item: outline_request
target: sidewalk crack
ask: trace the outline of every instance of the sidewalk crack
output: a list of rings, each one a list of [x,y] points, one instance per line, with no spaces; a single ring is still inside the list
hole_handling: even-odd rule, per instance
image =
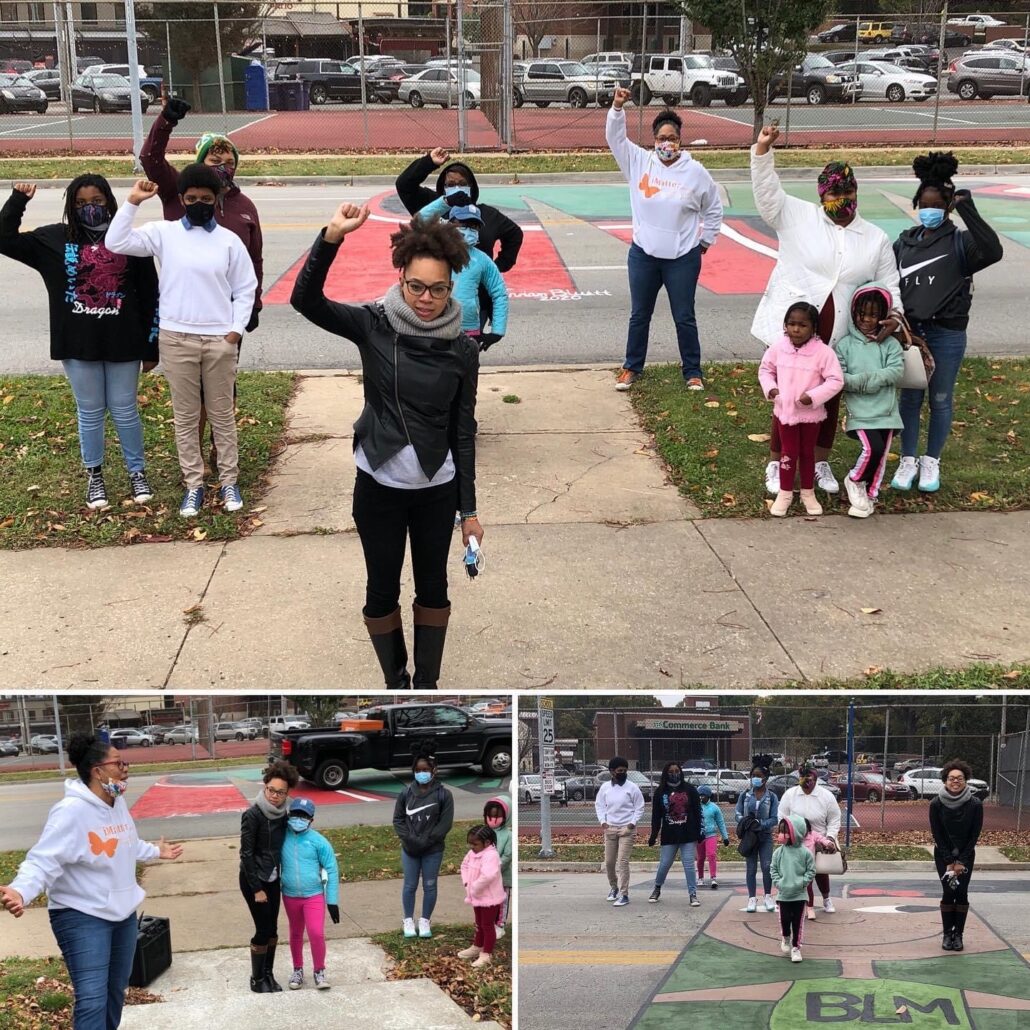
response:
[[[742,583],[736,578],[727,562],[714,547],[704,533],[701,524],[702,520],[695,520],[690,523],[711,553],[724,569],[737,588],[780,648],[786,658],[794,668],[801,680],[808,680],[806,676],[756,603],[750,596]]]
[[[203,588],[198,599],[195,603],[196,607],[202,606],[221,561],[226,554],[228,542],[222,544],[219,552],[208,579]],[[196,624],[192,624],[187,626],[179,646],[173,658],[169,669],[162,686],[166,690],[189,636]]]
[[[528,511],[523,520],[524,524],[528,524],[532,516],[544,506],[556,503],[559,498],[568,496],[575,485],[593,471],[601,466],[614,460],[617,455],[610,455],[590,465],[579,474],[565,484],[564,488],[558,491],[553,491],[553,496],[549,499],[541,502]],[[548,487],[539,487],[543,489],[552,489]],[[596,449],[593,453],[597,454]]]

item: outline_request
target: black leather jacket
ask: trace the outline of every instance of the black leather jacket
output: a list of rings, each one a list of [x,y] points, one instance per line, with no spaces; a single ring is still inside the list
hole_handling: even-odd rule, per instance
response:
[[[365,406],[354,427],[354,447],[360,443],[373,470],[412,444],[424,474],[430,479],[438,472],[450,451],[455,465],[460,509],[463,513],[476,511],[475,474],[476,399],[480,356],[476,344],[463,334],[454,340],[399,335],[392,327],[381,304],[350,305],[329,300],[324,296],[324,282],[341,244],[328,243],[320,233],[294,286],[290,304],[317,326],[355,342],[361,357]]]
[[[262,889],[263,884],[270,882],[275,871],[279,868],[284,837],[286,819],[269,820],[255,804],[241,815],[240,868],[248,884],[255,892]]]

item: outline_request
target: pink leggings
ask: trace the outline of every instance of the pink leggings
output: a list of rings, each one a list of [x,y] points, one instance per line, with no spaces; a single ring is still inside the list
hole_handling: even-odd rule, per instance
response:
[[[283,897],[290,930],[290,944],[293,967],[297,969],[303,968],[303,948],[305,929],[308,936],[314,970],[321,970],[325,968],[326,950],[324,931],[326,908],[324,895],[318,894],[307,898]]]
[[[717,876],[717,851],[718,839],[715,835],[705,838],[698,842],[696,852],[697,869],[699,877],[703,877],[705,861],[708,860],[710,879],[715,880]]]

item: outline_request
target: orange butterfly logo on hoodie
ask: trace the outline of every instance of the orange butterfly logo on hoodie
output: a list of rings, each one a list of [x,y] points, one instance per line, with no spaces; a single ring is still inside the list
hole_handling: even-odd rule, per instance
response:
[[[646,199],[648,199],[661,192],[661,188],[657,186],[651,186],[649,176],[646,172],[642,177],[638,185],[638,189],[643,193]]]
[[[88,837],[92,854],[99,856],[102,854],[106,854],[108,858],[113,859],[119,842],[118,838],[113,837],[105,840],[94,832],[89,830]]]

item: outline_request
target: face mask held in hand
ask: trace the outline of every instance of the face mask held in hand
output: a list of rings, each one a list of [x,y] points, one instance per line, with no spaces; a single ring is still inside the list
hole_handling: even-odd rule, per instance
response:
[[[468,186],[464,185],[445,186],[444,195],[449,205],[453,207],[458,207],[467,206],[471,201],[471,197]]]

